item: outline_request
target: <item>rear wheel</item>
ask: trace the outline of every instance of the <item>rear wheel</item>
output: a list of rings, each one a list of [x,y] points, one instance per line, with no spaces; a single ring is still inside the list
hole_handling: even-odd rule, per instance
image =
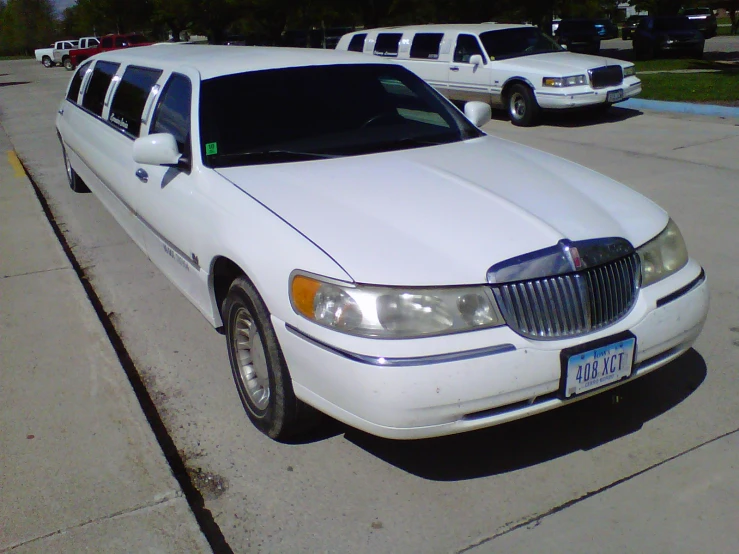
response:
[[[289,372],[270,319],[270,315],[259,294],[249,280],[242,276],[233,281],[222,307],[222,318],[224,322],[229,358],[236,387],[243,405],[252,423],[267,436],[277,440],[284,440],[316,424],[317,413],[295,397]]]
[[[64,67],[69,71],[73,70],[74,69],[74,65],[70,57],[65,57],[62,62]]]
[[[507,96],[507,104],[509,116],[512,123],[517,126],[530,126],[536,123],[539,116],[540,108],[532,91],[527,85],[521,84],[514,84],[511,88]]]
[[[42,65],[43,63],[44,67],[49,68],[53,66],[53,63],[50,57],[48,56],[43,56],[42,59]]]
[[[71,190],[76,193],[90,193],[89,189],[72,167],[67,154],[64,144],[62,142],[62,151],[66,174],[67,174],[69,185]]]

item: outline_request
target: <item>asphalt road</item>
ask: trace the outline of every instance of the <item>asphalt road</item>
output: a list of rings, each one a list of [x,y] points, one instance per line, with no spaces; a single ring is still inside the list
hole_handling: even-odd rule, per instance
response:
[[[92,195],[75,195],[67,186],[54,126],[55,114],[71,74],[61,68],[47,69],[32,61],[0,62],[0,120],[18,153],[49,202],[54,215],[144,379],[170,433],[225,538],[235,552],[459,552],[525,522],[736,429],[739,418],[737,367],[739,360],[739,296],[735,269],[739,266],[739,156],[739,121],[643,114],[627,110],[613,110],[604,118],[551,116],[535,129],[517,129],[501,118],[485,126],[486,131],[561,155],[627,183],[668,209],[681,228],[693,255],[706,267],[712,294],[712,307],[705,329],[694,349],[670,365],[622,388],[618,404],[607,394],[556,411],[492,429],[441,439],[404,443],[378,439],[336,424],[327,424],[318,435],[301,444],[276,444],[252,429],[232,384],[224,340],[144,256]],[[495,538],[485,545],[495,550]]]

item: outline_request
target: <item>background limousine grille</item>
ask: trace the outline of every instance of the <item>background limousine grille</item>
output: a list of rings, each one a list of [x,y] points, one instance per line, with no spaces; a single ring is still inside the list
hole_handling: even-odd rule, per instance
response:
[[[589,71],[591,86],[596,89],[623,84],[623,71],[621,65],[616,65],[614,66],[607,66],[594,69]]]
[[[493,285],[494,293],[506,323],[516,332],[526,337],[536,339],[558,339],[578,336],[600,329],[617,321],[628,313],[636,300],[639,280],[640,266],[638,255],[634,254],[603,265],[575,273],[497,285]]]

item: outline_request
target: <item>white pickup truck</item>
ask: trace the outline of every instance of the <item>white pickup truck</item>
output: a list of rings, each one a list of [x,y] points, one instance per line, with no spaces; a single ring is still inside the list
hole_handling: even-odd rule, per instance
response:
[[[46,67],[52,67],[58,64],[66,66],[69,62],[69,51],[75,49],[91,48],[99,45],[99,39],[95,37],[84,37],[78,40],[67,40],[57,41],[49,47],[35,50],[35,58]]]

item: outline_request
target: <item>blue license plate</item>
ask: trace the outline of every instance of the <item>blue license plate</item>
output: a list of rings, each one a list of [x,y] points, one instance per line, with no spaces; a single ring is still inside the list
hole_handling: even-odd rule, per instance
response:
[[[612,384],[631,375],[635,348],[635,338],[630,337],[600,347],[570,355],[565,370],[565,381],[564,394],[566,398]]]

